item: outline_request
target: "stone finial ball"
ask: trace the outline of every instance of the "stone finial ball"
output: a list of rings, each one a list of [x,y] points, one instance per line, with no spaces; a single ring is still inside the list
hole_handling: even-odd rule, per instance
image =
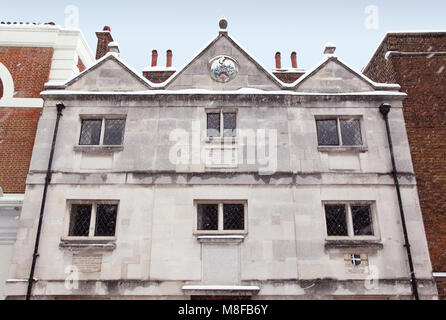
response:
[[[222,18],[219,22],[220,29],[224,30],[227,29],[228,24],[227,20],[223,18],[223,20]]]

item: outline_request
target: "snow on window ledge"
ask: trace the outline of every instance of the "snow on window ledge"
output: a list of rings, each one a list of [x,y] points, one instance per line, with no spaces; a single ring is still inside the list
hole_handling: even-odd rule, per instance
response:
[[[116,238],[88,238],[86,239],[72,238],[66,237],[68,238],[62,238],[58,248],[64,249],[77,250],[101,250],[112,251],[116,249]]]
[[[368,147],[364,146],[319,146],[318,149],[319,152],[332,153],[354,152],[360,153],[364,153],[368,152]]]
[[[120,145],[121,146],[117,146],[89,145],[83,145],[81,146],[74,146],[74,151],[76,152],[91,153],[109,153],[120,152],[124,150],[124,146]]]
[[[207,236],[198,236],[197,239],[202,243],[237,243],[241,243],[245,240],[245,236],[243,235],[209,235]]]

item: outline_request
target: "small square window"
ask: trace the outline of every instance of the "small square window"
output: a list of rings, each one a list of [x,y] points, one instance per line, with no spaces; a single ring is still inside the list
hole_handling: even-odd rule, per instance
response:
[[[120,146],[123,144],[126,119],[83,119],[82,124],[80,137],[79,144],[81,146],[97,146],[101,145],[110,146]]]
[[[71,218],[69,232],[69,236],[82,237],[87,237],[89,234],[91,217],[92,209],[92,205],[87,205],[73,204],[71,208]]]
[[[351,118],[346,120],[343,116],[342,118],[326,119],[316,120],[318,141],[319,146],[363,146],[363,140],[361,130],[361,120]]]
[[[339,137],[338,133],[337,120],[317,120],[317,125],[318,141],[320,146],[335,146],[339,145]]]
[[[102,120],[83,120],[82,123],[81,133],[80,138],[79,145],[99,145],[101,136]]]
[[[220,130],[221,122],[220,113],[208,113],[207,116],[207,136],[210,137],[220,137]]]
[[[244,205],[242,204],[225,204],[223,205],[224,215],[223,219],[224,223],[224,230],[243,230],[245,229],[244,222]]]
[[[371,213],[370,206],[366,205],[367,206],[351,206],[352,215],[354,231],[354,236],[373,236],[373,229]]]
[[[118,119],[114,119],[112,120],[105,120],[105,125],[104,140],[103,144],[112,146],[119,145],[117,146],[122,145],[125,126],[125,120]]]
[[[203,231],[218,230],[218,210],[219,212],[218,204],[199,204],[198,207],[198,220],[197,218],[198,224],[197,229]]]
[[[346,220],[346,214],[345,205],[325,205],[326,216],[327,230],[329,236],[348,236],[348,232]]]
[[[100,237],[111,237],[115,236],[116,223],[117,211],[117,205],[98,204],[97,207],[96,219],[95,232],[95,236]]]
[[[346,237],[350,238],[363,237],[374,237],[375,235],[371,205],[369,204],[341,203],[343,204],[325,204],[325,212],[327,228],[327,235],[330,237]]]
[[[115,237],[118,206],[116,203],[92,202],[86,203],[75,203],[71,204],[70,221],[68,237],[84,237],[88,238],[97,237]]]
[[[224,113],[224,137],[235,137],[236,135],[236,131],[237,127],[236,122],[236,113]]]
[[[361,132],[360,121],[356,119],[351,119],[347,120],[340,120],[341,131],[342,137],[342,141],[344,146],[359,146],[363,145],[362,137]]]
[[[233,111],[233,112],[221,110],[218,112],[207,112],[207,138],[233,138],[237,136],[237,113]]]
[[[246,209],[247,207],[245,202],[231,201],[220,201],[222,202],[198,203],[196,204],[197,214],[197,228],[196,232],[203,234],[209,233],[212,234],[246,234]]]

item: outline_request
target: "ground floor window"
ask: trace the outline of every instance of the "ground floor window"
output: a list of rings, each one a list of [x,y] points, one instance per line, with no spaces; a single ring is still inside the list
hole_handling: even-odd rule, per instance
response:
[[[118,202],[114,201],[109,202],[107,201],[81,201],[77,202],[72,202],[69,204],[70,212],[70,220],[68,236],[73,237],[87,237],[91,238],[96,237],[114,237],[116,232],[116,225],[118,210]]]
[[[247,230],[247,225],[246,221],[247,217],[247,201],[196,201],[196,232],[201,234],[206,233],[245,233]]]

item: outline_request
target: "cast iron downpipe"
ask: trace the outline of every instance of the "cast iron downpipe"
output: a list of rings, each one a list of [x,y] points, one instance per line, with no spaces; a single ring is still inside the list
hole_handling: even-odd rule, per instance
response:
[[[34,275],[36,263],[39,256],[38,252],[42,225],[44,213],[48,187],[51,181],[52,173],[52,165],[55,147],[59,125],[59,122],[62,115],[62,112],[65,107],[61,102],[56,105],[57,109],[57,117],[53,137],[48,166],[42,200],[40,214],[37,231],[33,256],[30,274],[28,281],[28,288],[27,293],[26,300],[30,300],[34,281]]]
[[[420,300],[419,299],[417,280],[415,274],[411,251],[411,248],[409,240],[404,211],[403,206],[401,193],[396,164],[394,153],[393,144],[391,136],[389,121],[388,115],[391,109],[391,105],[387,104],[382,104],[379,109],[385,121],[386,125],[388,140],[392,163],[392,172],[397,192],[399,207],[400,211],[403,230],[405,241],[405,245],[407,252],[409,263],[411,278],[411,282],[414,296],[416,300]]]

